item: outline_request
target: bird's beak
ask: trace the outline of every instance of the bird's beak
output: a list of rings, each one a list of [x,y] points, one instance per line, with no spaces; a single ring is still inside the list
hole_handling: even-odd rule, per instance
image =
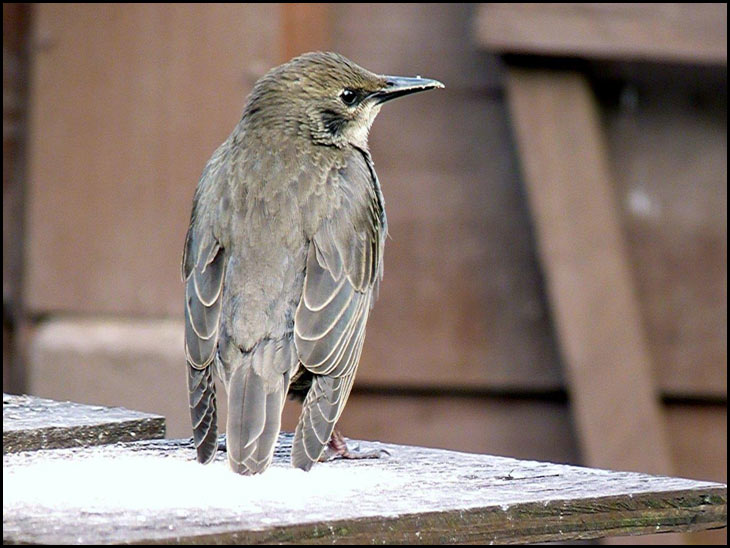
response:
[[[385,76],[386,80],[385,87],[372,93],[369,97],[374,99],[380,104],[395,98],[417,92],[438,88],[445,88],[444,84],[436,80],[418,77],[407,77]]]

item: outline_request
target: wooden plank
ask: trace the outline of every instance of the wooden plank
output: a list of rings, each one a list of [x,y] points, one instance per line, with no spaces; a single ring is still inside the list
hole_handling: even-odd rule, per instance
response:
[[[723,3],[494,3],[481,4],[477,12],[476,38],[482,46],[501,52],[564,56],[716,64],[727,64],[727,5]]]
[[[367,383],[402,386],[519,388],[530,390],[556,390],[562,385],[558,354],[549,323],[539,269],[535,256],[528,211],[516,169],[505,103],[476,94],[468,95],[447,87],[443,92],[385,105],[371,131],[371,149],[385,198],[390,235],[386,244],[385,271],[378,299],[369,321],[359,378]]]
[[[624,244],[596,107],[586,78],[578,73],[509,68],[507,81],[509,100],[530,204],[535,222],[538,245],[566,370],[579,438],[585,462],[592,466],[646,471],[667,474],[672,471],[672,465],[652,372],[651,358],[646,343]]]
[[[24,152],[27,134],[28,71],[27,46],[27,34],[30,23],[30,8],[26,3],[3,4],[3,50],[4,54],[3,69],[3,173],[3,297],[4,321],[10,322],[19,305],[19,296],[21,281],[22,252]],[[5,317],[9,312],[12,317]]]
[[[236,476],[229,471],[223,454],[206,468],[194,462],[192,446],[174,441],[140,442],[123,446],[15,454],[4,457],[3,543],[244,543],[408,543],[431,544],[460,543],[524,543],[596,538],[610,534],[633,535],[651,532],[699,530],[727,525],[725,484],[583,468],[489,456],[361,441],[365,449],[385,449],[391,455],[374,461],[337,461],[319,464],[308,474],[292,468],[287,459],[291,435],[284,435],[272,469],[257,477]],[[43,482],[48,473],[54,474],[54,482]]]
[[[37,396],[97,405],[119,406],[166,416],[168,435],[175,437],[190,436],[191,428],[184,374],[183,327],[181,321],[138,320],[57,319],[38,326],[29,353],[30,388]],[[446,394],[448,387],[434,388],[431,394],[409,394],[407,390],[378,396],[379,389],[364,391],[369,385],[367,375],[357,379],[343,419],[343,430],[350,435],[384,440],[397,443],[428,444],[440,447],[574,463],[578,461],[568,409],[564,402],[490,397],[473,388],[468,394]],[[298,405],[290,401],[284,415],[284,425],[293,430],[300,411]],[[226,398],[219,398],[220,428],[225,426]],[[159,391],[160,385],[166,387],[164,394]]]
[[[721,97],[708,99],[718,91],[704,91],[694,100],[689,92],[677,94],[673,83],[628,88],[626,93],[636,99],[605,110],[604,116],[609,155],[630,258],[650,350],[654,359],[656,378],[664,393],[679,396],[727,398],[727,104]],[[693,80],[686,71],[682,80]]]
[[[331,49],[331,41],[332,35],[331,24],[330,5],[325,3],[281,3],[280,7],[281,13],[281,28],[282,54],[280,62],[285,62],[298,55],[311,51],[327,51]]]
[[[356,62],[376,72],[404,76],[420,74],[444,81],[447,90],[493,92],[501,89],[501,65],[496,55],[486,54],[471,37],[474,20],[474,5],[465,3],[338,3],[332,5],[333,47]],[[447,103],[440,92],[443,104]]]
[[[344,435],[360,439],[375,439],[390,443],[413,445],[506,456],[510,457],[576,464],[581,462],[573,430],[569,407],[566,402],[534,399],[501,397],[485,394],[456,394],[445,391],[423,394],[404,391],[394,392],[376,388],[360,388],[357,382],[338,424]],[[294,430],[302,408],[294,402],[287,402],[282,420],[282,429]]]
[[[717,404],[683,403],[678,402],[665,405],[670,444],[676,468],[676,474],[682,477],[696,478],[727,483],[727,405]],[[727,545],[727,529],[713,531],[706,531],[689,534],[685,537],[688,543],[696,545]]]
[[[165,436],[165,421],[164,417],[124,409],[85,405],[71,402],[59,402],[25,395],[21,396],[3,394],[3,454],[35,450],[65,448],[117,443],[117,442],[161,438]]]
[[[25,214],[27,161],[29,77],[29,35],[32,7],[26,3],[3,3],[3,203],[2,207],[3,243],[3,391],[20,392],[25,388],[24,361],[21,356],[24,308],[22,296],[23,276],[23,255],[25,247]]]
[[[191,432],[187,390],[185,379],[184,328],[182,320],[77,318],[57,318],[37,326],[29,346],[28,359],[29,391],[37,396],[59,400],[68,400],[95,405],[120,406],[166,417],[169,435],[184,436]]]
[[[180,259],[195,186],[208,158],[239,121],[246,97],[255,80],[278,61],[278,7],[262,4],[225,5],[115,4],[35,5],[35,15],[30,132],[26,275],[24,291],[31,312],[102,313],[181,316]]]

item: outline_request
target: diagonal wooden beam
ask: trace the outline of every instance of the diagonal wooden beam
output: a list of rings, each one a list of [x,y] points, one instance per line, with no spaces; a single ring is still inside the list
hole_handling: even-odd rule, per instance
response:
[[[652,377],[652,364],[643,331],[639,308],[621,230],[598,112],[586,78],[579,73],[509,68],[507,78],[509,103],[540,254],[562,355],[566,365],[571,402],[585,463],[594,467],[641,471],[668,475],[673,471],[656,389]]]

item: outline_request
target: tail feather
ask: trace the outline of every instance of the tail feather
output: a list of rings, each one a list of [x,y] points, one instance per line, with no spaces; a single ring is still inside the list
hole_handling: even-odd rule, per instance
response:
[[[267,469],[271,463],[281,424],[281,416],[289,383],[292,366],[293,353],[289,350],[282,350],[282,345],[291,344],[291,341],[267,341],[260,344],[253,352],[251,357],[233,371],[228,383],[227,451],[230,466],[236,472],[247,475],[260,473]]]
[[[204,369],[197,369],[188,364],[188,380],[190,412],[193,425],[193,436],[197,454],[197,460],[204,464],[211,462],[215,456],[217,449],[217,408],[215,388],[211,366]]]

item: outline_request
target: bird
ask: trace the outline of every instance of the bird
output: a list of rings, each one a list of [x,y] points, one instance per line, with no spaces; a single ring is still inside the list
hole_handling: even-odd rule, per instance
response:
[[[383,275],[383,258],[387,227],[383,196],[368,146],[368,132],[382,105],[391,99],[444,86],[441,82],[429,78],[388,76],[372,73],[337,53],[311,51],[271,70],[256,82],[246,102],[240,121],[206,164],[196,188],[182,259],[182,276],[185,286],[185,347],[190,410],[197,460],[205,465],[215,459],[218,443],[216,376],[227,391],[226,453],[231,470],[244,475],[263,473],[271,463],[281,424],[281,415],[287,393],[303,402],[292,444],[291,465],[307,471],[324,455],[328,443],[347,456],[334,429],[352,388],[363,345],[366,323]]]

